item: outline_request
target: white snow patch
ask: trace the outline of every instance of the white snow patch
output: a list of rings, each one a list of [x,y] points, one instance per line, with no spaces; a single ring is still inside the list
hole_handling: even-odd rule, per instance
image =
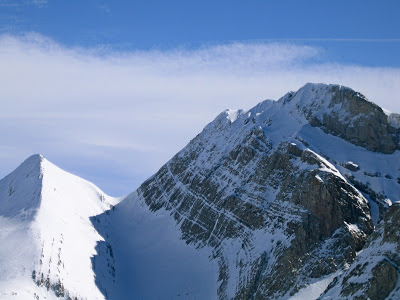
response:
[[[347,227],[348,227],[349,231],[354,232],[361,232],[361,230],[359,228],[356,224],[350,224],[346,222],[344,222]]]
[[[390,199],[386,198],[384,201],[388,206],[392,206],[393,203],[392,202]]]
[[[340,270],[330,275],[325,278],[313,283],[302,289],[297,293],[293,296],[288,299],[290,300],[316,300],[325,290],[335,277],[341,274]]]
[[[390,110],[383,108],[382,107],[383,112],[389,117],[392,113]]]
[[[240,114],[240,110],[228,110],[226,111],[227,117],[227,118],[231,123],[235,122]]]
[[[315,177],[319,182],[324,183],[324,182],[321,177],[317,174],[316,173]]]
[[[314,154],[322,163],[322,167],[321,167],[318,169],[324,172],[327,172],[331,173],[340,178],[344,181],[347,182],[347,181],[337,169],[336,167],[327,160],[320,155],[308,148],[304,151],[308,151]]]

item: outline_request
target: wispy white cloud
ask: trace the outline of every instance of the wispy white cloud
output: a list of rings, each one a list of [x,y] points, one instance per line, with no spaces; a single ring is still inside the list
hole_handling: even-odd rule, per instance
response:
[[[66,48],[40,35],[33,34],[24,37],[0,36],[0,79],[2,86],[0,93],[0,134],[3,138],[0,153],[0,175],[6,175],[29,153],[41,153],[57,164],[95,182],[107,191],[124,193],[130,191],[143,180],[154,172],[174,154],[178,151],[221,111],[227,108],[249,108],[265,98],[277,99],[288,91],[297,89],[307,82],[338,83],[352,87],[366,95],[369,99],[390,110],[400,112],[400,70],[396,68],[376,68],[325,63],[318,63],[322,49],[285,43],[265,43],[217,45],[192,50],[180,49],[165,51],[145,51],[119,52],[101,49]],[[6,149],[19,149],[12,152]]]
[[[34,5],[40,7],[42,7],[48,4],[48,0],[28,0],[24,1],[6,0],[0,0],[0,7],[20,7],[30,5]]]
[[[104,4],[102,4],[97,7],[101,10],[99,11],[101,11],[109,15],[110,13],[111,15],[111,9],[109,8],[110,7]]]
[[[400,42],[400,39],[396,37],[390,38],[360,38],[356,37],[344,38],[334,38],[320,37],[318,38],[288,38],[260,39],[257,41],[262,42],[297,42],[345,42],[368,43],[385,43],[392,42],[396,43]]]

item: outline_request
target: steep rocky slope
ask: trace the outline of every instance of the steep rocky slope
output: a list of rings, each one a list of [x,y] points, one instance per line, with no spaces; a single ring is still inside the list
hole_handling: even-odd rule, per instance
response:
[[[399,200],[399,144],[399,131],[379,107],[351,89],[336,85],[308,84],[295,93],[289,93],[276,102],[267,100],[248,111],[224,111],[180,152],[140,187],[136,193],[125,200],[144,202],[153,211],[167,211],[175,220],[186,242],[198,248],[212,247],[212,259],[219,263],[218,294],[220,299],[287,299],[308,285],[323,282],[320,286],[321,292],[337,272],[351,264],[373,231],[371,208],[375,223],[391,203]]]
[[[399,229],[400,221],[400,204],[396,203],[390,207],[372,235],[365,247],[348,269],[331,283],[320,299],[398,299],[400,294],[400,283],[399,279],[400,263],[400,233]]]

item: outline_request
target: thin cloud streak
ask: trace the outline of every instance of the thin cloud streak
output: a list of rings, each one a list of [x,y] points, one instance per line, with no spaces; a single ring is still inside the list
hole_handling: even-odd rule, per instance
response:
[[[400,42],[400,38],[395,37],[391,38],[355,38],[357,37],[351,38],[326,38],[323,37],[319,38],[282,38],[260,39],[254,41],[261,42],[315,42],[352,42],[373,43],[380,43],[393,42],[395,43]]]
[[[264,43],[219,45],[190,50],[116,52],[105,49],[66,48],[40,35],[33,34],[24,37],[0,36],[0,79],[3,84],[0,93],[0,133],[3,138],[3,146],[0,150],[0,176],[6,175],[31,153],[42,153],[51,161],[90,180],[110,194],[119,195],[130,192],[142,181],[151,175],[178,151],[221,111],[227,108],[249,108],[266,98],[277,99],[290,90],[296,90],[307,82],[323,82],[347,85],[363,93],[372,101],[394,112],[400,112],[400,70],[396,68],[378,68],[342,65],[330,62],[318,63],[321,49],[293,44]],[[101,172],[92,166],[101,166]],[[12,152],[6,149],[19,149]]]

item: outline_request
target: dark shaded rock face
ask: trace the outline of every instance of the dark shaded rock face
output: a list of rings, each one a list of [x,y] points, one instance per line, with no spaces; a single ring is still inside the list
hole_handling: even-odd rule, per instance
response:
[[[380,107],[373,103],[368,101],[363,95],[351,89],[333,85],[330,90],[332,97],[329,103],[327,112],[321,112],[321,114],[315,114],[319,111],[307,110],[306,116],[312,126],[319,127],[327,133],[337,136],[358,146],[360,146],[372,151],[384,153],[392,153],[400,148],[399,142],[400,132],[390,124],[387,116]]]
[[[398,277],[397,271],[395,267],[388,261],[385,260],[378,263],[372,270],[372,277],[369,283],[369,287],[367,291],[367,295],[369,299],[375,299],[382,300],[387,298],[396,286]]]
[[[351,162],[348,162],[344,164],[344,167],[349,170],[353,172],[357,172],[360,169],[358,165],[355,165],[355,164]]]
[[[333,281],[320,299],[331,299],[335,298],[348,299],[369,299],[373,300],[377,299],[397,299],[400,291],[400,285],[398,281],[400,268],[400,233],[398,229],[400,222],[400,205],[392,205],[386,213],[384,218],[371,236],[364,249],[347,271]]]

